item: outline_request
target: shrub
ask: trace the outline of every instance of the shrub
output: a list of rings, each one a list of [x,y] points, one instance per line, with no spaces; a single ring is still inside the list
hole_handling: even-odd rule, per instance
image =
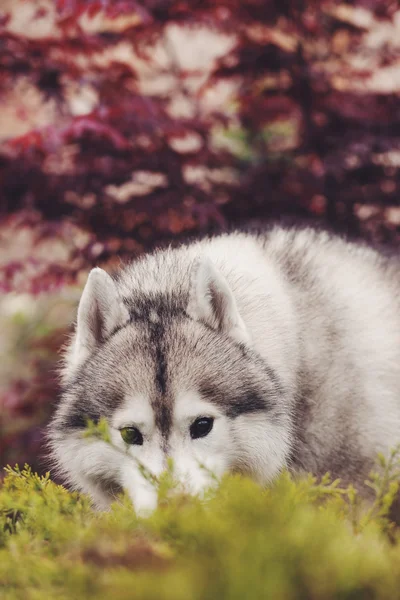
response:
[[[29,469],[9,468],[0,493],[0,587],[4,600],[47,598],[116,598],[206,600],[271,598],[275,600],[316,599],[391,599],[397,597],[400,584],[400,555],[399,534],[389,517],[389,508],[398,489],[399,466],[394,453],[388,463],[381,459],[381,475],[372,477],[371,483],[376,493],[376,501],[369,507],[363,506],[354,488],[343,489],[327,476],[319,483],[311,477],[295,482],[284,473],[272,488],[264,489],[248,479],[233,475],[225,477],[217,490],[209,493],[204,501],[174,492],[170,480],[160,487],[160,506],[150,518],[137,518],[127,498],[122,495],[107,514],[93,512],[86,497],[67,491],[50,480],[49,475],[39,477]]]

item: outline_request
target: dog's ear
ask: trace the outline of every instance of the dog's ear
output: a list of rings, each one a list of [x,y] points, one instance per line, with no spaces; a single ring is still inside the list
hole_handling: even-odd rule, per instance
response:
[[[249,342],[249,336],[244,323],[239,313],[234,295],[225,278],[207,257],[200,257],[193,264],[191,276],[191,286],[187,313],[194,319],[202,322],[214,329],[225,333],[242,342]]]
[[[88,358],[92,352],[108,338],[114,330],[126,324],[129,320],[129,313],[119,296],[116,286],[112,278],[103,269],[95,268],[90,272],[79,303],[75,336],[66,356],[64,372],[68,376]]]

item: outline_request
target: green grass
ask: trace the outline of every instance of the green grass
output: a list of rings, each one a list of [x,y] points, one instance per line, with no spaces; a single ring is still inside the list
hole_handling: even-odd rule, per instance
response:
[[[160,483],[160,506],[152,516],[146,519],[137,518],[127,498],[121,497],[109,513],[97,513],[92,510],[88,499],[54,484],[49,477],[39,477],[26,468],[9,469],[0,491],[0,597],[5,600],[104,598],[108,599],[195,600],[312,599],[362,599],[385,598],[392,600],[400,596],[400,533],[388,517],[390,505],[398,492],[398,462],[394,453],[390,462],[381,461],[380,475],[370,479],[377,499],[372,505],[364,506],[352,487],[345,490],[327,477],[320,483],[311,477],[295,482],[284,473],[271,489],[263,489],[252,481],[238,476],[227,476],[215,492],[210,492],[204,501],[174,493],[170,477]]]

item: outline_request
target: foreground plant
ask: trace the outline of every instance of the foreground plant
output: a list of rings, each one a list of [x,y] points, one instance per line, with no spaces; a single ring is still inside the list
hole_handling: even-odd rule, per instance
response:
[[[63,599],[90,598],[188,599],[255,598],[293,599],[302,598],[396,598],[400,584],[400,559],[399,534],[389,517],[398,461],[395,452],[388,462],[381,460],[383,474],[372,477],[376,501],[369,508],[363,505],[354,489],[345,489],[327,476],[320,483],[311,477],[295,482],[284,473],[272,489],[263,489],[253,482],[238,476],[226,476],[217,490],[210,492],[204,501],[174,492],[172,477],[166,476],[159,484],[159,507],[150,518],[141,519],[136,516],[127,497],[121,495],[108,513],[99,513],[92,510],[86,497],[71,493],[51,481],[49,475],[40,478],[26,466],[23,470],[7,468],[7,474],[0,492],[0,596],[6,600],[59,597]]]

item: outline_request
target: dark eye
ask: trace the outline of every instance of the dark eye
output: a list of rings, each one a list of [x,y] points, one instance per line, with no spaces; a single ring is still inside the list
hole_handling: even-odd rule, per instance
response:
[[[124,442],[131,445],[143,445],[143,437],[141,433],[137,428],[133,427],[125,427],[120,430],[121,436]]]
[[[200,417],[194,421],[190,427],[190,434],[192,439],[196,439],[198,438],[207,436],[213,428],[214,419],[207,417]]]

